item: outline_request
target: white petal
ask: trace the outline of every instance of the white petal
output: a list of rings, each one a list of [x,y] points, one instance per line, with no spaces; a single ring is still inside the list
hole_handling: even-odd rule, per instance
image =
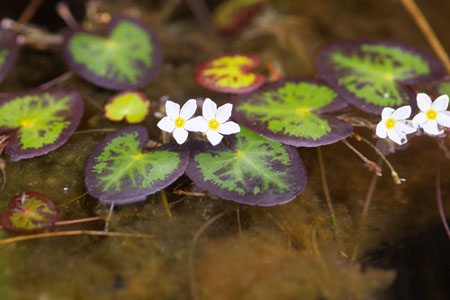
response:
[[[392,118],[395,120],[404,120],[410,117],[411,113],[411,107],[409,106],[403,106],[397,109],[396,109],[392,115]]]
[[[219,121],[219,123],[223,123],[227,121],[231,116],[232,109],[233,105],[229,103],[227,103],[218,108],[216,116],[217,121]]]
[[[414,126],[418,127],[422,127],[423,124],[427,122],[428,119],[427,118],[425,114],[426,113],[420,112],[412,119]]]
[[[391,117],[393,112],[395,111],[394,109],[389,107],[384,107],[386,108],[383,108],[381,115],[382,116],[382,120],[385,120]]]
[[[407,141],[406,135],[400,132],[395,129],[390,129],[392,130],[388,130],[387,133],[388,136],[391,140],[399,145],[402,145],[406,143]]]
[[[424,93],[419,93],[417,96],[417,104],[420,110],[423,111],[427,111],[431,108],[432,102],[432,101],[428,95]]]
[[[433,109],[438,112],[447,110],[449,102],[449,98],[448,95],[442,95],[435,99],[435,100],[432,105],[432,109]]]
[[[170,118],[174,120],[178,117],[179,117],[180,107],[180,105],[172,101],[168,100],[167,99],[165,106],[166,111],[166,115]]]
[[[207,138],[213,146],[215,146],[220,143],[223,137],[221,134],[216,131],[210,130],[206,132],[206,134]]]
[[[190,119],[194,114],[197,108],[197,104],[195,99],[190,99],[185,103],[181,109],[180,116],[181,117],[186,120]]]
[[[448,111],[442,111],[444,112],[439,112],[437,118],[437,122],[441,125],[445,127],[450,127],[450,112]]]
[[[438,135],[443,133],[443,130],[439,130],[438,128],[438,124],[436,120],[429,120],[422,126],[425,132],[430,135]]]
[[[417,131],[417,127],[409,120],[404,120],[396,122],[396,129],[397,129],[402,132],[402,133],[409,134],[413,133]]]
[[[187,121],[186,122],[184,126],[185,129],[189,131],[200,132],[206,132],[208,129],[208,124],[206,120],[201,116],[197,116],[199,117],[196,117]]]
[[[230,121],[219,125],[218,132],[225,135],[234,134],[240,132],[240,126],[236,123],[232,121]]]
[[[168,117],[164,117],[164,118],[160,120],[157,124],[157,125],[160,129],[168,132],[172,132],[175,128],[175,125],[173,120]]]
[[[209,121],[211,119],[216,117],[217,107],[216,103],[211,100],[210,98],[206,98],[203,104],[202,114],[205,119]]]
[[[387,129],[385,125],[385,122],[382,121],[377,125],[376,130],[376,134],[379,138],[383,138],[383,139],[387,137]]]
[[[181,128],[176,128],[173,133],[173,136],[177,143],[179,144],[183,144],[186,140],[188,136],[188,132],[185,129]]]

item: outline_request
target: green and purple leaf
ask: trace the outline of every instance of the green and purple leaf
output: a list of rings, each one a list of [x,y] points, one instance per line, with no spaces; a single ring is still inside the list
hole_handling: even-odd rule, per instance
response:
[[[344,99],[362,110],[379,115],[384,107],[399,107],[405,105],[412,105],[415,100],[415,93],[407,85],[427,83],[440,79],[445,73],[443,66],[436,58],[421,50],[392,41],[366,40],[351,40],[332,44],[321,51],[317,58],[317,64],[318,70],[323,79],[335,89]]]
[[[246,25],[253,16],[261,7],[267,0],[228,0],[223,2],[215,9],[212,17],[212,21],[216,28],[219,32],[226,35],[235,33],[241,29],[245,25]]]
[[[58,211],[56,206],[47,196],[34,192],[24,192],[17,195],[11,199],[12,209],[7,210],[0,215],[0,224],[7,230],[19,233],[24,233],[41,232],[53,226],[58,219]]]
[[[65,38],[63,45],[63,58],[70,68],[79,75],[88,81],[105,88],[117,90],[134,89],[143,87],[156,77],[162,64],[162,52],[160,43],[154,32],[145,24],[135,19],[121,16],[114,16],[108,26],[105,37],[92,32],[80,31],[72,31]]]
[[[17,43],[17,38],[14,32],[0,28],[0,82],[3,80],[12,68],[17,58],[19,50],[19,47]]]
[[[436,97],[442,95],[446,94],[447,95],[450,97],[450,78],[447,77],[437,83],[435,87]]]
[[[296,148],[266,139],[241,126],[241,133],[228,137],[233,149],[223,145],[213,146],[207,142],[195,141],[190,143],[190,158],[186,173],[194,183],[208,192],[219,196],[225,199],[248,205],[269,206],[283,204],[292,200],[304,189],[307,179],[305,168]]]
[[[183,174],[189,159],[189,152],[187,146],[180,146],[173,143],[167,144],[147,152],[143,151],[148,141],[148,132],[143,126],[129,126],[107,136],[95,147],[88,160],[85,171],[85,183],[88,193],[106,203],[125,204],[145,200],[145,196],[155,193],[171,184]]]
[[[10,95],[4,99],[0,100],[0,134],[10,134],[11,137],[6,148],[6,153],[10,156],[12,161],[43,155],[58,148],[64,144],[75,131],[80,121],[83,114],[83,102],[80,96],[71,89],[59,89],[41,90],[34,90]]]
[[[259,58],[252,55],[235,53],[231,54],[221,55],[209,60],[202,64],[196,69],[195,76],[196,81],[205,88],[219,92],[236,94],[247,93],[252,91],[258,88],[265,83],[266,79],[262,74],[249,71],[259,65]]]
[[[115,121],[121,121],[124,119],[130,124],[140,123],[145,119],[148,114],[150,110],[150,102],[144,94],[140,92],[134,91],[125,91],[111,97],[106,104],[104,109],[105,111],[105,116],[108,120]]]
[[[314,147],[334,143],[347,137],[352,132],[352,126],[327,113],[346,107],[346,103],[340,99],[336,92],[322,81],[314,78],[293,78],[285,79],[269,84],[258,90],[251,93],[238,96],[231,101],[234,105],[233,118],[240,124],[267,138],[287,144],[299,147]]]

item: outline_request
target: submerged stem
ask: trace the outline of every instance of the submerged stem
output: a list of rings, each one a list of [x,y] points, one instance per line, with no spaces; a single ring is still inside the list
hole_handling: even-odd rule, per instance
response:
[[[348,141],[344,139],[344,140],[341,141],[351,150],[368,166],[370,170],[376,174],[377,176],[381,176],[382,174],[382,170],[380,166],[374,162],[365,157],[364,155],[351,145]]]
[[[367,218],[368,213],[373,196],[375,189],[378,177],[375,173],[372,177],[367,194],[365,200],[359,223],[355,239],[355,243],[353,249],[351,261],[354,262],[358,256],[360,244],[360,240],[362,233],[363,233]],[[380,159],[378,163],[378,164],[382,164],[382,160]]]
[[[329,190],[327,182],[325,166],[324,164],[322,152],[320,147],[317,147],[317,152],[319,164],[320,169],[322,186],[329,211],[330,211],[330,215],[333,229],[335,236],[336,240],[337,238],[337,224],[335,216],[334,208],[333,207]]]
[[[436,193],[437,203],[439,211],[440,216],[445,229],[448,236],[450,239],[450,231],[449,226],[446,219],[442,201],[441,191],[440,184],[440,168],[438,164],[436,166]]]
[[[167,214],[170,220],[172,220],[173,216],[168,202],[166,194],[164,189],[162,189],[160,193],[162,201],[167,212]]]

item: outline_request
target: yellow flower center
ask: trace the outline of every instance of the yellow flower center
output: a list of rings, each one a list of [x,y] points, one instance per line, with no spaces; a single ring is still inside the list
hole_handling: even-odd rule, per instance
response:
[[[185,120],[183,118],[179,117],[175,120],[175,127],[178,128],[183,128],[185,124]]]
[[[30,127],[34,125],[35,121],[34,119],[22,119],[20,123],[21,127]]]
[[[209,128],[214,131],[217,131],[220,124],[214,117],[213,119],[209,120],[208,125]]]
[[[435,110],[431,109],[430,109],[425,113],[427,114],[425,114],[428,119],[430,120],[434,120],[436,119],[438,114],[437,113]]]
[[[387,129],[393,129],[395,126],[396,121],[392,118],[388,118],[390,119],[387,119],[385,124]]]

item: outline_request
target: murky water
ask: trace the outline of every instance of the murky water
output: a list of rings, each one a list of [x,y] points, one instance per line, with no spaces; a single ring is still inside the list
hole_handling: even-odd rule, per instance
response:
[[[450,184],[450,164],[434,141],[427,137],[416,137],[408,148],[388,157],[401,176],[407,179],[402,185],[394,185],[387,168],[378,180],[364,231],[358,240],[359,249],[356,261],[350,260],[355,248],[357,227],[368,188],[373,175],[343,143],[322,147],[331,197],[336,210],[337,228],[333,229],[322,187],[316,149],[299,149],[308,171],[307,189],[290,204],[269,208],[248,207],[206,196],[179,195],[173,192],[175,188],[190,192],[201,192],[184,176],[166,190],[174,217],[169,219],[159,194],[150,196],[147,201],[115,208],[109,224],[109,231],[154,234],[153,238],[78,236],[45,238],[0,246],[0,299],[447,299],[450,294],[448,285],[439,284],[450,268],[448,257],[449,242],[441,228],[435,198],[435,165],[440,164],[445,209],[450,213]],[[251,52],[280,69],[285,76],[314,74],[314,57],[320,47],[337,39],[360,37],[377,37],[394,39],[423,48],[429,47],[398,1],[381,2],[372,0],[273,1],[242,34],[229,38],[220,38],[201,29],[182,2],[175,1],[137,1],[130,7],[130,1],[110,1],[102,5],[106,11],[134,10],[158,32],[164,47],[164,66],[158,78],[143,89],[156,109],[162,96],[181,102],[189,98],[210,97],[222,104],[229,96],[205,90],[195,83],[193,75],[196,66],[207,58],[226,52]],[[45,156],[6,164],[7,185],[0,195],[0,211],[9,207],[8,199],[21,191],[41,192],[54,199],[60,210],[62,220],[101,216],[101,220],[57,227],[51,231],[76,230],[103,230],[109,207],[97,203],[97,199],[87,196],[71,201],[84,193],[83,172],[87,158],[95,145],[107,132],[75,134],[63,147]],[[65,72],[58,52],[24,49],[15,68],[1,87],[2,92],[31,88]],[[86,112],[79,130],[117,128],[125,124],[112,124],[103,117],[102,106],[113,93],[94,87],[76,76],[63,84],[78,91],[85,100]],[[448,50],[450,37],[447,33],[450,5],[448,1],[418,1]],[[349,141],[374,162],[378,159],[374,151],[360,141]],[[155,118],[151,117],[142,124],[149,129],[151,139],[160,140]],[[417,280],[409,280],[408,265],[414,265],[425,275]],[[169,18],[160,17],[169,2],[178,3]],[[404,285],[404,281],[420,283],[425,281],[414,294]],[[358,133],[373,140],[367,129],[357,129]],[[433,236],[429,246],[421,243],[424,236]],[[434,238],[439,248],[447,251],[432,252]],[[408,256],[407,263],[400,263],[394,258]],[[1,239],[15,235],[0,230]],[[216,221],[206,228],[205,223],[215,217]],[[356,114],[363,115],[354,109],[348,109]]]

